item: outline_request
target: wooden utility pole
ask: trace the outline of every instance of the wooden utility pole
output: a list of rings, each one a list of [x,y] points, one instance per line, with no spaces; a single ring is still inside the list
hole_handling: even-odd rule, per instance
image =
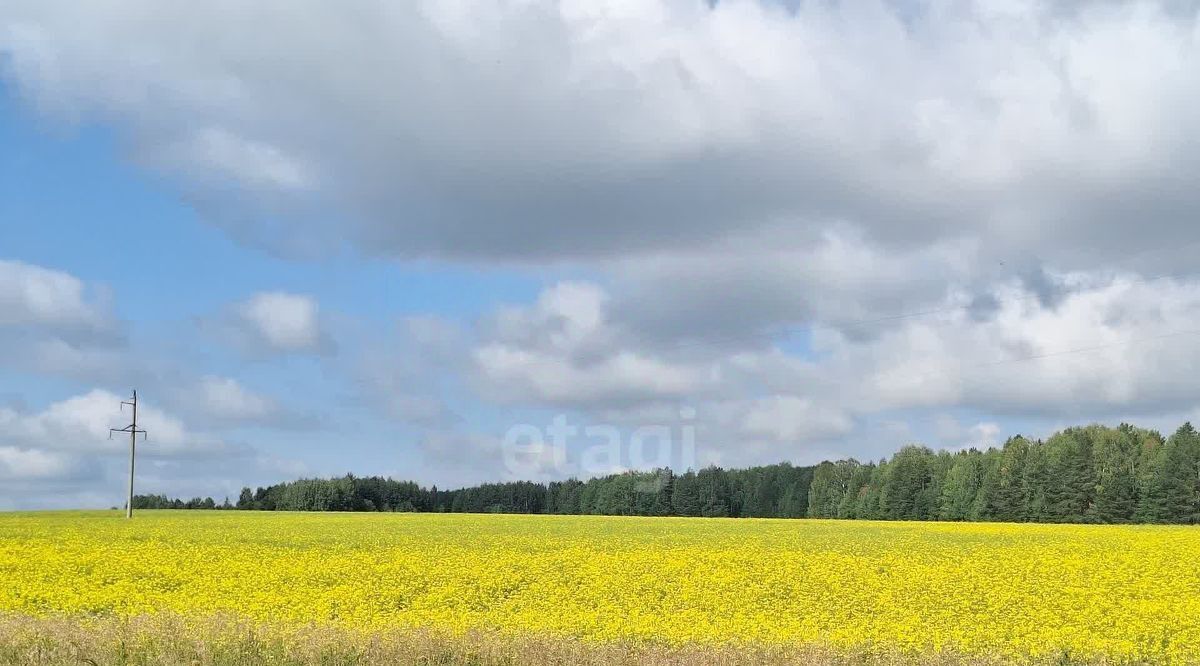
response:
[[[136,436],[139,432],[144,435],[144,439],[148,436],[146,431],[137,429],[137,394],[135,389],[132,393],[131,401],[121,401],[122,412],[124,406],[129,404],[132,408],[132,424],[120,429],[110,428],[110,440],[113,432],[130,432],[130,455],[128,489],[126,512],[126,518],[131,519],[133,515],[134,483]]]

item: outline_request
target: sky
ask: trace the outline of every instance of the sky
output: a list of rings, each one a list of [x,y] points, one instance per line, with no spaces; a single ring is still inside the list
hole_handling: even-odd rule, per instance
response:
[[[8,0],[0,6],[0,509],[106,507],[122,504],[129,441],[107,435],[130,421],[120,402],[139,391],[138,492],[235,499],[240,489],[306,476],[385,474],[449,488],[489,480],[578,478],[628,469],[880,458],[911,442],[946,449],[996,446],[1015,433],[1041,438],[1071,424],[1131,422],[1168,431],[1200,415],[1200,229],[1200,24],[1194,4],[1177,2],[777,2],[773,0],[366,0],[357,3]]]

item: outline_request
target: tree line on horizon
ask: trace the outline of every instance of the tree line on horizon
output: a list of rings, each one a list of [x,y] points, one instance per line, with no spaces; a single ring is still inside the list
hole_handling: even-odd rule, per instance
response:
[[[714,467],[678,474],[667,468],[641,472],[628,472],[582,480],[573,479],[543,483],[524,481],[491,483],[451,490],[423,487],[414,482],[380,477],[358,477],[351,475],[329,479],[302,479],[259,488],[243,488],[236,504],[218,504],[209,498],[199,498],[183,502],[160,495],[134,496],[134,509],[211,509],[226,508],[243,510],[499,513],[739,517],[805,517],[813,468],[782,464],[731,470]]]
[[[1125,424],[1115,428],[1096,425],[1064,429],[1044,441],[1015,436],[999,447],[951,452],[910,444],[889,458],[865,463],[850,459],[804,467],[786,463],[741,469],[707,468],[678,474],[667,468],[545,483],[525,481],[493,483],[449,490],[389,478],[347,476],[329,479],[304,479],[241,491],[236,504],[199,497],[184,501],[159,495],[135,496],[134,509],[211,509],[313,511],[369,511],[599,515],[817,518],[855,519],[1088,523],[1200,523],[1200,434],[1187,422],[1171,436]]]
[[[1200,434],[1187,422],[1168,438],[1154,431],[1123,424],[1115,428],[1098,425],[1068,428],[1041,442],[1015,436],[998,449],[935,452],[925,447],[907,446],[888,460],[863,464],[851,459],[817,465],[810,490],[808,516],[821,518],[1068,523],[1200,523]]]

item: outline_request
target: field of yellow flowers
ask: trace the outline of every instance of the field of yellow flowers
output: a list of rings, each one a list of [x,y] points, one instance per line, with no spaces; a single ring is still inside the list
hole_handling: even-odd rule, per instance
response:
[[[234,617],[256,625],[360,632],[364,635],[417,630],[457,636],[485,630],[503,636],[565,637],[594,645],[639,644],[667,647],[796,646],[851,653],[954,654],[1006,660],[1200,663],[1200,530],[1185,527],[890,523],[784,520],[406,514],[308,514],[179,511],[141,513],[131,522],[112,512],[0,513],[0,616],[84,623],[103,619],[166,616],[180,618]]]

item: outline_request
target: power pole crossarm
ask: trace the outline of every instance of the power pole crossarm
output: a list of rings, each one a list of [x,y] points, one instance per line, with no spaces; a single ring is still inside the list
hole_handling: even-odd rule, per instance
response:
[[[132,518],[133,513],[134,483],[136,444],[136,437],[140,432],[144,438],[148,436],[145,430],[138,429],[137,418],[137,392],[133,389],[131,401],[121,401],[121,409],[126,405],[132,406],[132,424],[120,429],[110,428],[109,438],[115,432],[128,432],[130,436],[130,457],[127,504],[126,509],[126,519]]]

